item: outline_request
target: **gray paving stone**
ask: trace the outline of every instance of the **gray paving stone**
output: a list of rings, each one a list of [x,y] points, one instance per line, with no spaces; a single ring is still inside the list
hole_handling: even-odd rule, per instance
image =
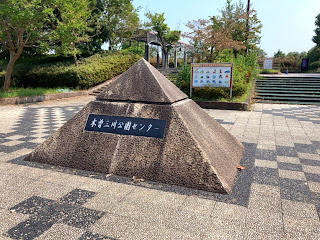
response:
[[[276,148],[275,141],[265,140],[260,140],[259,139],[257,148],[260,149],[276,150]]]
[[[308,185],[311,191],[315,192],[320,193],[320,183],[318,182],[314,182],[310,181],[309,180]]]
[[[174,215],[180,211],[181,209],[170,206],[144,202],[139,203],[122,201],[117,203],[110,204],[104,208],[106,212],[119,216],[126,217],[138,222],[143,222],[147,223],[151,225],[163,225],[165,221],[169,221],[170,215]],[[192,214],[191,210],[188,214]],[[187,212],[189,211],[184,211]]]
[[[287,237],[293,239],[319,239],[320,235],[320,226],[319,221],[313,219],[305,218],[299,218],[288,216],[284,216],[283,218],[284,226],[284,230]]]
[[[295,157],[279,156],[277,156],[277,160],[278,162],[289,163],[296,164],[300,164],[299,158]]]
[[[114,183],[115,184],[110,184],[110,186],[102,191],[97,193],[95,197],[91,199],[88,200],[84,205],[85,207],[94,209],[102,211],[110,211],[110,207],[111,209],[113,205],[116,205],[123,201],[127,195],[136,190],[136,188],[137,187],[124,184]]]
[[[217,218],[219,219],[215,219],[210,223],[209,223],[211,228],[210,229],[208,234],[207,232],[207,238],[204,239],[217,239],[222,240],[226,239],[230,240],[237,239],[245,239],[246,234],[245,230],[245,226],[243,222],[228,220],[224,218]]]
[[[147,239],[153,240],[164,239],[190,239],[188,240],[197,239],[206,239],[206,236],[201,234],[193,234],[189,232],[182,232],[176,229],[156,226],[151,226],[148,224],[141,223],[137,222],[133,222],[124,234],[120,239],[126,240]]]
[[[278,165],[276,161],[272,161],[264,160],[256,159],[255,162],[255,166],[260,167],[272,168],[277,169],[278,167]]]
[[[302,172],[296,171],[284,170],[280,169],[278,170],[279,172],[279,177],[284,178],[294,179],[304,181],[306,181],[305,174]]]
[[[253,182],[255,183],[272,185],[277,186],[279,185],[279,176],[278,169],[261,167],[255,167],[255,169],[253,177]]]
[[[276,191],[271,194],[263,192],[251,192],[251,194],[249,200],[248,209],[260,209],[264,211],[268,211],[277,212],[277,213],[281,212],[281,200],[279,188],[278,190],[277,187],[274,187]]]
[[[302,165],[303,170],[308,173],[319,174],[320,172],[320,166],[316,166]]]
[[[310,191],[307,182],[298,180],[285,178],[281,178],[279,182],[280,183],[281,193],[281,198],[284,199],[301,202],[309,202],[310,198]]]
[[[6,209],[0,209],[0,233],[1,234],[5,234],[9,229],[21,222],[27,219],[30,216],[16,212],[11,211]],[[0,237],[0,239],[2,239],[1,236],[0,234]]]
[[[196,214],[184,211],[179,211],[174,214],[170,214],[167,219],[164,220],[163,223],[166,228],[171,228],[176,229],[181,232],[187,232],[191,233],[200,237],[209,233],[210,230],[215,228],[215,224],[219,224],[219,221],[223,221],[223,220],[211,218],[211,217]],[[228,221],[224,221],[225,223]]]
[[[204,216],[211,216],[211,215],[216,204],[216,201],[215,201],[211,199],[206,199],[200,198],[196,196],[190,196],[186,198],[182,205],[181,209],[182,211],[186,211],[197,214],[200,214]]]
[[[319,160],[320,162],[320,156],[317,154],[308,153],[304,153],[298,152],[298,154],[299,158],[306,159],[315,160]]]
[[[91,178],[89,179],[87,178],[85,182],[81,187],[83,189],[90,190],[88,191],[100,192],[105,190],[111,186],[113,184],[109,181],[103,180]]]
[[[126,196],[125,201],[134,202],[150,202],[155,204],[164,205],[168,205],[176,207],[181,207],[187,197],[188,196],[172,192],[169,192],[157,190],[145,188],[137,188],[137,190],[132,192],[128,195]]]
[[[267,210],[255,209],[250,209],[247,214],[246,221],[247,237],[253,239],[252,236],[256,233],[261,236],[279,236],[276,238],[278,238],[284,235],[283,228],[282,214]]]
[[[303,171],[303,169],[301,165],[302,164],[294,164],[290,163],[278,162],[278,166],[279,170],[297,171],[297,172],[301,171],[299,172]]]
[[[247,209],[246,207],[230,204],[225,203],[221,202],[217,202],[211,216],[214,220],[216,218],[229,220],[232,221],[245,222],[245,218],[247,213]]]
[[[315,206],[313,204],[309,204],[305,203],[292,201],[283,199],[281,200],[282,210],[284,216],[289,216],[297,218],[308,218],[316,220],[320,220],[319,219]]]
[[[65,239],[72,240],[77,240],[83,234],[84,230],[59,223],[56,223],[47,231],[35,239],[36,240],[61,240]]]
[[[111,214],[106,214],[94,224],[89,228],[89,230],[102,235],[108,236],[113,238],[120,239],[126,232],[129,227],[130,229],[130,225],[132,225],[133,220],[129,218],[121,216],[119,216]]]

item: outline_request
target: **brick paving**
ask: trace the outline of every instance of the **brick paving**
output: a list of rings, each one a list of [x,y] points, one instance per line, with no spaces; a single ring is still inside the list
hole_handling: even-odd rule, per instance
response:
[[[205,110],[243,143],[246,149],[241,164],[247,168],[239,173],[232,194],[227,196],[146,181],[133,183],[127,178],[23,161],[23,157],[35,148],[76,113],[94,97],[86,97],[60,100],[22,106],[4,106],[0,108],[0,239],[155,239],[320,239],[320,106],[255,104],[252,111]]]

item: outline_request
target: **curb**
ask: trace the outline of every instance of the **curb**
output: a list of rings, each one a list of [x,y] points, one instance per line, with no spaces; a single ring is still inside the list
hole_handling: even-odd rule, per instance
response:
[[[250,104],[247,102],[228,102],[210,101],[204,101],[194,100],[201,108],[210,109],[216,109],[235,110],[241,110],[245,111],[250,110]]]
[[[77,91],[69,93],[64,93],[50,94],[42,95],[30,96],[22,97],[4,98],[0,98],[0,105],[13,105],[30,103],[41,102],[49,100],[54,100],[58,99],[74,97],[81,96],[85,96],[89,95],[89,91],[85,90],[86,91]]]

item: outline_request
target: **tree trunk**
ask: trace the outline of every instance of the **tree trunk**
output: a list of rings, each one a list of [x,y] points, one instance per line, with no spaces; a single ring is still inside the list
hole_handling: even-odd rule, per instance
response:
[[[11,79],[13,68],[15,61],[16,61],[16,57],[15,57],[13,52],[10,52],[10,59],[6,69],[5,79],[3,87],[3,90],[6,92],[10,89]]]
[[[75,66],[78,66],[78,62],[76,54],[76,46],[74,42],[72,42],[71,45],[73,49],[73,54],[72,54]]]
[[[78,66],[78,62],[76,54],[73,54],[73,58],[75,66]]]

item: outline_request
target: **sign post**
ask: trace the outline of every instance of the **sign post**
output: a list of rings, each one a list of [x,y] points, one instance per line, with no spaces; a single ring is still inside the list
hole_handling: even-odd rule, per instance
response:
[[[203,87],[213,87],[217,88],[222,87],[230,89],[230,98],[232,98],[233,63],[191,63],[191,70],[190,93],[190,97],[192,97],[192,88]]]

